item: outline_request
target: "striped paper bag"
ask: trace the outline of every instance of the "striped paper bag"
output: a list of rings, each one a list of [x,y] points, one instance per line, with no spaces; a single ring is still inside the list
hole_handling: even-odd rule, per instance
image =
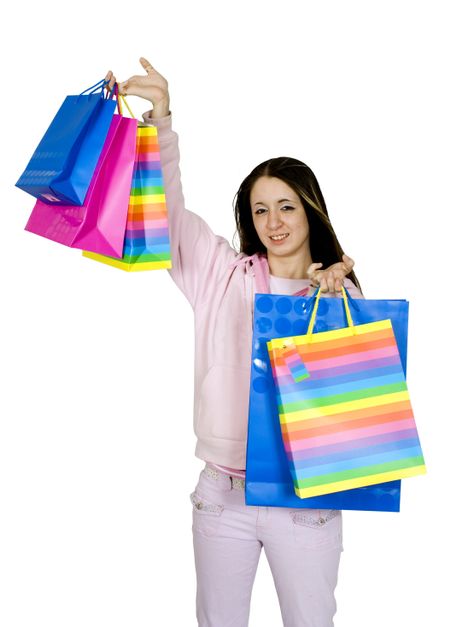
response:
[[[296,494],[301,498],[317,496],[424,474],[426,470],[406,382],[392,325],[389,319],[353,326],[346,294],[342,289],[349,327],[316,333],[312,332],[320,295],[319,291],[306,335],[274,339],[267,343],[277,395],[278,409],[282,435]]]
[[[137,131],[136,155],[131,188],[122,258],[111,257],[86,251],[82,251],[84,256],[127,271],[136,271],[172,268],[170,250],[168,216],[165,197],[160,159],[160,153],[156,126],[138,126]]]

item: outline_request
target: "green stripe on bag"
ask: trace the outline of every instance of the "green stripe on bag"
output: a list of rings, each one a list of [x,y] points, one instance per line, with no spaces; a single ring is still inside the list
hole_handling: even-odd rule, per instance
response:
[[[371,466],[367,466],[355,469],[322,475],[315,477],[302,480],[294,480],[296,488],[308,488],[360,477],[363,477],[390,471],[423,465],[424,461],[423,455],[384,463]]]
[[[286,413],[337,404],[367,398],[375,397],[402,391],[406,391],[407,387],[405,382],[402,382],[383,386],[376,387],[330,396],[322,397],[318,397],[297,402],[278,405],[278,409],[280,413]]]

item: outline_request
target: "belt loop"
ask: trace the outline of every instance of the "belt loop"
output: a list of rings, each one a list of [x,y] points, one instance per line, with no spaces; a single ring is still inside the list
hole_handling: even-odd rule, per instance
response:
[[[245,489],[245,480],[242,478],[236,477],[227,473],[218,470],[206,464],[202,472],[206,475],[210,477],[214,480],[221,483],[224,489],[229,490],[229,491],[238,489],[239,490]],[[228,484],[227,477],[229,481]]]

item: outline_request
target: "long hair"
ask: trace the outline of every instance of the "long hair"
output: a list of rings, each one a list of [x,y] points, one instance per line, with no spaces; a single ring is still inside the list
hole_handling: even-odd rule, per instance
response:
[[[236,224],[236,229],[240,242],[240,251],[250,255],[257,253],[267,254],[266,248],[258,237],[253,221],[250,200],[250,194],[256,180],[262,176],[275,177],[285,182],[300,197],[305,210],[309,226],[309,243],[311,255],[313,262],[322,262],[322,270],[333,264],[342,261],[343,250],[331,224],[325,202],[316,177],[311,169],[304,163],[296,159],[288,157],[280,157],[270,159],[256,166],[253,170],[242,182],[233,202],[233,206]],[[353,271],[346,276],[360,289],[360,284]]]

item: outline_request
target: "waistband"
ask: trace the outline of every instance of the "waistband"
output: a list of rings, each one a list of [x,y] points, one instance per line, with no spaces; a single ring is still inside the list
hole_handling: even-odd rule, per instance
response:
[[[228,478],[231,483],[232,489],[238,489],[240,490],[245,489],[245,480],[242,478],[236,477],[232,475],[227,474],[216,469],[206,464],[203,470],[204,473],[211,478],[217,481],[222,477]]]

